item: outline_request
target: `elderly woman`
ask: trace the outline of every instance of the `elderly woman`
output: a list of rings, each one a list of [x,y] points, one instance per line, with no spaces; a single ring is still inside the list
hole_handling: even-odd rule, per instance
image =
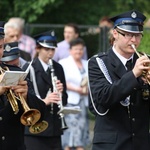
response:
[[[66,58],[59,61],[59,63],[63,66],[65,74],[67,86],[68,100],[68,105],[66,106],[78,106],[80,107],[82,111],[78,114],[69,114],[65,116],[65,119],[67,124],[69,128],[65,131],[63,136],[62,137],[62,141],[63,145],[65,148],[65,150],[69,150],[72,148],[76,148],[76,150],[83,150],[85,146],[89,143],[88,125],[87,110],[88,103],[87,80],[87,61],[82,59],[82,57],[84,53],[84,45],[85,47],[84,41],[80,38],[78,38],[70,42],[70,54],[71,55]]]

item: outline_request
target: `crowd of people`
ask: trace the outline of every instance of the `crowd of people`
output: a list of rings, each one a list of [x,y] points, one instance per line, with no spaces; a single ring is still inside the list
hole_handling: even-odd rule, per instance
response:
[[[149,117],[150,113],[150,89],[149,85],[150,75],[148,74],[150,61],[146,55],[139,54],[136,50],[140,44],[143,34],[143,25],[146,18],[140,11],[133,10],[118,15],[111,18],[105,17],[101,18],[97,32],[101,33],[104,28],[108,28],[110,49],[88,58],[88,49],[84,40],[80,36],[79,28],[77,24],[69,23],[64,26],[64,39],[58,43],[54,30],[50,30],[45,32],[39,33],[31,37],[23,33],[25,21],[21,18],[17,17],[10,18],[6,23],[0,21],[0,78],[3,78],[5,71],[25,71],[29,68],[28,74],[25,79],[19,80],[17,84],[11,85],[0,86],[0,149],[3,150],[61,150],[85,150],[88,145],[92,144],[92,150],[150,150],[150,135],[149,131],[150,121]],[[92,142],[89,132],[89,109],[95,117],[95,122],[93,139]],[[63,108],[74,108],[77,107],[81,110],[75,113],[71,110],[64,113]],[[26,123],[22,124],[22,119]]]

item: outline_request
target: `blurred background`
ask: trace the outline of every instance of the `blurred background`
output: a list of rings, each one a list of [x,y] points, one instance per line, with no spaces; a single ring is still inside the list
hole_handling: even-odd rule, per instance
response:
[[[9,18],[14,17],[21,17],[25,20],[25,24],[24,33],[31,36],[44,31],[54,29],[59,43],[59,41],[63,40],[63,28],[65,24],[70,23],[75,23],[79,25],[80,31],[80,36],[85,40],[88,52],[88,58],[95,54],[99,51],[107,51],[109,44],[107,40],[107,32],[96,32],[96,30],[99,26],[99,20],[104,16],[110,17],[122,12],[134,9],[140,11],[146,15],[147,19],[145,25],[145,31],[141,46],[139,48],[140,50],[150,54],[149,46],[150,48],[150,29],[149,31],[150,23],[149,19],[150,17],[150,11],[149,7],[150,5],[150,1],[136,0],[114,0],[116,1],[108,0],[23,0],[6,0],[4,1],[0,0],[0,21],[8,21]]]

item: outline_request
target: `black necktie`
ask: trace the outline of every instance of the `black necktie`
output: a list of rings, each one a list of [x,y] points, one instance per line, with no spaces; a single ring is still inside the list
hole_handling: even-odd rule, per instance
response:
[[[51,72],[49,66],[46,71],[46,74],[49,76],[51,76]]]
[[[133,70],[132,69],[132,59],[131,59],[127,61],[125,66],[127,67],[127,71]]]

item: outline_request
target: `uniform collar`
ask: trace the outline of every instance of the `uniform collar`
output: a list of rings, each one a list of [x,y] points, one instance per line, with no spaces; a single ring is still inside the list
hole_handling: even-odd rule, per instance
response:
[[[39,58],[39,62],[40,60],[42,67],[43,65],[44,70],[47,71],[47,70],[49,66],[49,65],[44,62],[44,61]]]
[[[112,48],[113,51],[123,64],[125,66],[128,60],[133,59],[133,55],[128,59],[127,59],[121,55],[117,52],[114,46]]]

